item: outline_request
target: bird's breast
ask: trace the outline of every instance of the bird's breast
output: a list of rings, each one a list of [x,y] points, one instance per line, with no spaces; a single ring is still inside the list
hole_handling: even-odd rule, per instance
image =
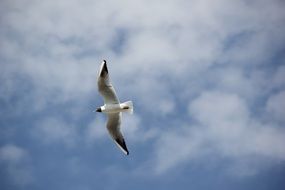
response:
[[[109,113],[116,113],[121,111],[122,109],[120,106],[120,104],[108,104],[101,107],[104,107],[104,109],[102,109],[102,112]]]

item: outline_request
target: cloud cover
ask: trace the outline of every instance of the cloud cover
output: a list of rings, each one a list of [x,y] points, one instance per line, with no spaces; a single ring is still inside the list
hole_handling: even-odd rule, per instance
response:
[[[275,165],[284,165],[284,105],[285,76],[284,63],[284,3],[280,1],[228,1],[224,0],[210,1],[157,1],[92,1],[88,0],[78,1],[37,1],[29,0],[21,1],[13,0],[0,2],[1,26],[0,34],[1,86],[1,144],[4,146],[10,142],[20,144],[34,154],[46,152],[33,145],[37,141],[41,147],[53,148],[55,152],[77,153],[70,159],[70,163],[86,160],[91,155],[77,156],[78,150],[95,152],[93,157],[99,160],[117,153],[112,147],[104,128],[104,117],[90,114],[102,101],[96,90],[96,74],[102,58],[107,59],[113,83],[121,100],[134,99],[136,116],[125,118],[122,128],[133,154],[141,155],[128,164],[118,166],[115,162],[106,170],[96,165],[97,169],[105,175],[112,175],[113,167],[124,173],[127,168],[144,176],[144,168],[150,168],[152,174],[166,175],[180,167],[183,176],[183,168],[188,168],[199,163],[210,168],[207,158],[212,158],[215,166],[225,161],[224,171],[243,176],[256,175],[265,168],[269,168]],[[75,169],[82,172],[90,171],[82,165]],[[37,172],[47,171],[45,167],[38,167]],[[53,160],[50,156],[44,160],[48,162]],[[98,158],[99,153],[103,154],[102,158]],[[16,140],[22,134],[21,140]]]

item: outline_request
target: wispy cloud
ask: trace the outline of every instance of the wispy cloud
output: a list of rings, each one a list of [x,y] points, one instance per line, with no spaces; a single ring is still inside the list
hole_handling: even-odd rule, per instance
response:
[[[284,161],[285,157],[285,152],[283,148],[285,141],[285,133],[284,129],[270,123],[264,123],[259,119],[253,117],[244,100],[234,94],[212,91],[209,92],[204,92],[197,98],[192,101],[189,106],[189,113],[196,124],[189,124],[185,123],[186,127],[179,130],[172,130],[162,134],[158,142],[157,147],[156,167],[155,171],[159,173],[163,172],[177,165],[189,160],[205,160],[205,157],[223,157],[231,160],[232,165],[229,169],[233,167],[241,169],[232,171],[237,174],[249,174],[243,170],[251,169],[247,171],[251,174],[255,173],[261,166],[261,164],[251,165],[252,158],[257,162],[264,160],[270,160],[274,162]]]
[[[1,179],[1,181],[6,180],[10,181],[13,186],[19,187],[23,187],[33,182],[34,178],[32,174],[31,167],[28,163],[29,155],[27,151],[20,147],[12,144],[7,144],[0,147],[0,164],[1,170],[3,169],[7,174],[8,175]]]
[[[285,112],[283,108],[284,108],[285,104],[284,99],[285,101],[285,92],[283,89],[283,91],[276,93],[278,94],[272,94],[274,95],[270,96],[267,102],[266,107],[268,113],[270,117],[271,117],[276,121],[278,121],[282,123],[285,123],[285,117],[284,119]]]
[[[31,135],[37,139],[39,141],[41,141],[46,144],[61,143],[69,147],[72,147],[76,145],[76,143],[79,139],[79,137],[76,131],[77,129],[71,124],[67,123],[63,120],[55,117],[50,117],[52,118],[46,118],[35,124],[34,128],[31,131]]]

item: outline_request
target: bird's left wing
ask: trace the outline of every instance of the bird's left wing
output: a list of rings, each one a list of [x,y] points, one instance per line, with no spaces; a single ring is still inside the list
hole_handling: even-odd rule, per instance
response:
[[[109,72],[108,74],[107,64],[105,60],[103,60],[103,61],[100,68],[97,81],[98,89],[101,95],[103,96],[105,104],[116,104],[120,103],[115,91],[115,90],[110,81]]]
[[[110,135],[120,149],[127,155],[129,154],[129,152],[126,145],[124,138],[120,130],[121,118],[121,113],[109,113],[111,114],[106,114],[108,115],[107,128]]]

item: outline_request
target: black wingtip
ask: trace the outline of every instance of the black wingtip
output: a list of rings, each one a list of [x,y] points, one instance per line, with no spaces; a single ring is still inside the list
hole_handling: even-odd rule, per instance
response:
[[[126,151],[126,155],[129,155],[129,152],[127,148],[124,150]]]
[[[120,147],[125,151],[126,155],[129,155],[129,151],[128,150],[125,142],[124,139],[120,140],[121,139],[115,139],[115,140]]]
[[[106,60],[103,60],[103,65],[101,69],[100,76],[101,77],[103,77],[107,75],[108,73],[107,63]]]

